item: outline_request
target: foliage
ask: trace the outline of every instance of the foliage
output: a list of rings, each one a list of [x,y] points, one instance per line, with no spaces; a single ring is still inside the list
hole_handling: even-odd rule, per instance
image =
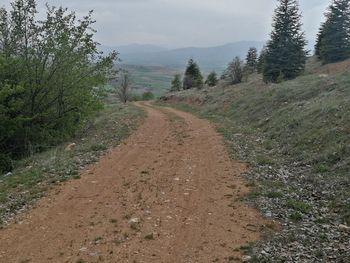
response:
[[[257,68],[258,60],[258,52],[256,48],[254,47],[250,47],[252,48],[249,48],[246,58],[246,62],[245,71],[249,73],[253,73],[256,72]]]
[[[338,62],[346,59],[350,57],[350,2],[347,0],[333,0],[333,1],[329,8],[327,13],[325,14],[326,20],[321,26],[317,38],[317,42],[315,48],[315,53],[324,64]]]
[[[146,101],[149,100],[153,100],[155,97],[153,93],[149,91],[145,92],[142,94],[142,100]]]
[[[212,71],[208,76],[206,81],[205,84],[206,84],[210,87],[213,87],[217,85],[218,81],[217,75],[215,71]]]
[[[229,81],[230,84],[237,84],[242,82],[243,76],[243,62],[239,57],[235,57],[233,61],[230,63],[229,64],[223,75],[223,77],[224,79]]]
[[[181,77],[181,75],[180,74],[176,74],[174,77],[174,78],[171,83],[171,87],[170,91],[173,92],[180,91],[182,86]]]
[[[120,144],[130,133],[134,129],[139,125],[141,120],[145,115],[144,111],[131,105],[126,106],[119,104],[106,104],[102,110],[95,113],[86,120],[76,132],[75,136],[69,140],[77,145],[70,151],[66,150],[67,143],[63,143],[50,149],[16,161],[15,166],[11,176],[0,176],[1,181],[0,186],[0,206],[4,209],[0,209],[0,226],[2,221],[5,222],[17,212],[43,195],[51,186],[69,179],[78,177],[80,168],[93,163],[99,160],[99,156],[107,149]],[[2,161],[2,156],[0,153],[0,164]]]
[[[266,46],[264,46],[260,52],[257,62],[257,71],[259,74],[263,73],[263,70],[265,61],[266,51]]]
[[[0,152],[9,155],[13,158],[21,157],[50,146],[73,134],[85,118],[92,112],[100,107],[99,101],[101,93],[100,86],[105,83],[109,76],[113,74],[113,63],[116,58],[116,52],[104,57],[97,50],[97,44],[93,39],[94,34],[92,12],[78,21],[74,12],[70,13],[64,8],[47,7],[46,18],[40,22],[35,20],[37,12],[35,0],[17,0],[12,3],[12,11],[0,9],[0,133]]]
[[[300,31],[302,26],[298,3],[296,0],[278,0],[280,5],[276,8],[273,23],[273,31],[271,32],[270,39],[267,44],[267,48],[265,56],[263,72],[265,82],[277,82],[279,79],[286,80],[295,78],[303,72],[305,65],[307,53],[304,48],[306,44],[304,33]]]
[[[199,68],[199,67],[196,62],[193,61],[193,59],[190,59],[187,66],[183,82],[183,88],[184,90],[194,88],[194,87],[198,88],[202,88],[203,86],[203,77]]]
[[[8,155],[0,153],[0,173],[4,173],[12,171],[13,167],[13,164],[11,159]]]

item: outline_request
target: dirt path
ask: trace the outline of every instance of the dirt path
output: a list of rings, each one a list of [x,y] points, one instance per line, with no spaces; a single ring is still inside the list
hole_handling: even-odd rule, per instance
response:
[[[223,145],[221,138],[209,122],[173,109],[138,103],[148,112],[148,117],[143,125],[122,145],[112,150],[95,165],[82,172],[81,179],[69,181],[56,188],[45,197],[29,212],[24,215],[15,223],[0,231],[0,262],[31,262],[36,263],[45,262],[138,262],[162,262],[185,263],[228,262],[229,257],[241,256],[238,249],[241,245],[259,238],[259,229],[265,222],[254,209],[248,207],[238,200],[247,192],[246,182],[238,175],[247,168],[243,162],[231,161]]]

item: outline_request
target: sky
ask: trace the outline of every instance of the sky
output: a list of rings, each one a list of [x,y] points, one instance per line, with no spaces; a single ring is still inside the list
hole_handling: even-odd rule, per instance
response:
[[[97,21],[95,25],[97,41],[106,46],[118,46],[136,43],[141,44],[151,44],[171,48],[194,46],[199,47],[209,47],[244,40],[266,41],[271,30],[272,15],[277,2],[276,0],[37,0],[39,12],[45,12],[45,3],[56,6],[63,6],[75,11],[81,16],[85,15],[89,10],[94,10],[94,17]],[[304,29],[307,39],[312,43],[315,39],[320,23],[325,19],[323,15],[330,0],[299,0],[303,17]],[[10,0],[0,0],[0,5],[9,6]]]

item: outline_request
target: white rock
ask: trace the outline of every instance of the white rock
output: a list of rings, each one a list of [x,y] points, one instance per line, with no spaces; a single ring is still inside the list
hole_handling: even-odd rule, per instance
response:
[[[247,261],[251,260],[251,256],[243,256],[242,258],[243,262],[247,262]]]
[[[340,224],[339,227],[340,230],[346,232],[350,232],[350,227],[346,225]]]
[[[129,220],[129,223],[139,223],[140,221],[140,219],[138,218],[133,218]]]

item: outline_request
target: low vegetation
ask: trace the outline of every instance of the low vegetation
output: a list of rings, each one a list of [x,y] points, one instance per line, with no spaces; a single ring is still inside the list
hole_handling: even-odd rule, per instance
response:
[[[15,162],[15,168],[11,173],[0,176],[0,222],[5,223],[9,221],[17,212],[27,208],[37,199],[41,197],[50,188],[55,185],[72,178],[79,178],[79,170],[91,163],[98,161],[99,157],[109,148],[119,144],[137,125],[144,113],[138,108],[131,106],[125,106],[118,104],[108,104],[104,109],[87,120],[70,141],[57,146],[43,152]]]
[[[88,117],[102,107],[101,99],[104,94],[104,86],[111,76],[115,75],[114,64],[118,54],[114,52],[104,57],[98,50],[98,44],[94,39],[92,11],[79,20],[74,12],[69,12],[63,7],[47,7],[45,19],[38,21],[36,1],[32,0],[15,0],[11,5],[11,9],[0,8],[0,165],[0,173],[9,172],[12,167],[8,163],[10,159],[18,159],[47,149],[71,137]]]
[[[163,97],[163,101],[171,102],[175,106],[201,115],[218,123],[218,129],[225,137],[234,158],[248,160],[252,165],[252,170],[245,175],[253,184],[254,188],[248,200],[253,203],[267,216],[282,222],[283,231],[272,238],[255,245],[252,251],[258,262],[303,261],[312,258],[319,262],[336,259],[341,262],[350,256],[346,247],[349,239],[350,209],[349,203],[350,197],[349,173],[350,161],[350,88],[350,72],[344,67],[333,74],[316,73],[278,84],[264,84],[260,75],[251,75],[247,82],[232,86],[220,84],[213,88],[183,91]],[[323,67],[313,70],[323,73]]]

